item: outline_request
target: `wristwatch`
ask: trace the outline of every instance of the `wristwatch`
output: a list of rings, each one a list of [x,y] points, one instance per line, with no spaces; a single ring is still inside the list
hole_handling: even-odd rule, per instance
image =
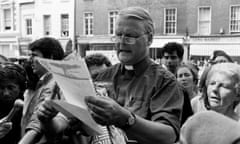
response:
[[[136,118],[135,114],[131,112],[131,114],[128,118],[126,124],[121,128],[125,130],[128,129],[133,126],[136,122]]]

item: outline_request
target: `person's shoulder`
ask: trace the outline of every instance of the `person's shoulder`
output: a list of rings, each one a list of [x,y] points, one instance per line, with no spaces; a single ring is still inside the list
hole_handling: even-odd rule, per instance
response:
[[[153,62],[150,66],[149,71],[150,71],[154,74],[159,76],[160,77],[167,79],[173,79],[173,80],[177,78],[171,73],[171,72],[167,70],[162,66],[158,64],[154,63]]]

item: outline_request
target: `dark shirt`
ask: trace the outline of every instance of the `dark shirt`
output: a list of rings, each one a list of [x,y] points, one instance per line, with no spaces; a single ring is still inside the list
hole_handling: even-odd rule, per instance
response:
[[[95,80],[107,83],[109,83],[108,88],[110,92],[109,96],[116,100],[119,104],[139,116],[145,119],[166,124],[172,126],[178,136],[180,128],[180,119],[182,111],[183,103],[184,99],[181,91],[174,75],[167,71],[163,68],[157,64],[153,62],[148,58],[133,66],[135,70],[130,72],[126,70],[122,64],[117,64],[109,68],[105,71],[101,73],[97,76]]]
[[[181,124],[182,126],[188,118],[193,115],[193,112],[192,108],[189,94],[183,86],[181,86],[183,93],[184,97],[184,101],[182,113]]]

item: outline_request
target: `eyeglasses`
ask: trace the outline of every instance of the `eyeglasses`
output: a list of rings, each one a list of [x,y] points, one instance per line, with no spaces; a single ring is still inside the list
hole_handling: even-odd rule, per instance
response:
[[[146,33],[143,34],[137,37],[131,37],[122,35],[120,36],[116,35],[116,36],[111,37],[111,41],[117,43],[121,43],[122,42],[123,43],[132,45],[136,43],[137,40],[147,35]]]

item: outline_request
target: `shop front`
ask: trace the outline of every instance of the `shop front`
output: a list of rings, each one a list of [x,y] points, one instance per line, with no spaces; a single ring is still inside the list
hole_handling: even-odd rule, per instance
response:
[[[209,57],[212,55],[213,51],[218,50],[222,50],[224,51],[233,58],[233,60],[239,63],[240,63],[240,36],[213,36],[203,37],[191,36],[190,39],[190,49],[189,53],[192,60],[193,58],[195,61],[202,60],[208,61]]]

